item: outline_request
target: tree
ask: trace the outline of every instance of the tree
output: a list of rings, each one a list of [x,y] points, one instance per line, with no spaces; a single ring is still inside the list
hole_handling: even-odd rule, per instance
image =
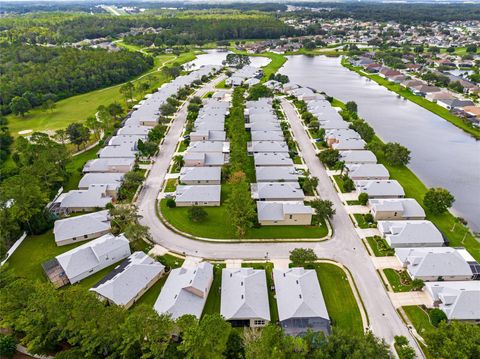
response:
[[[404,336],[396,336],[394,337],[395,341],[395,348],[399,357],[402,359],[412,359],[416,358],[416,354],[414,349],[409,345],[408,339]]]
[[[230,175],[229,183],[232,184],[232,190],[226,202],[226,206],[231,222],[235,228],[236,234],[239,238],[243,238],[245,236],[247,229],[253,225],[256,214],[255,207],[255,203],[251,197],[249,184],[246,180],[245,172],[237,171]]]
[[[359,194],[358,199],[359,203],[364,206],[368,203],[369,197],[367,193],[363,192]]]
[[[67,127],[66,131],[69,137],[69,139],[71,143],[76,145],[77,147],[77,151],[79,150],[80,146],[81,145],[89,141],[90,137],[90,133],[89,129],[82,124],[78,123],[72,123]]]
[[[423,280],[416,278],[418,279],[414,279],[411,284],[412,288],[412,290],[418,291],[423,289],[424,285],[425,285]]]
[[[193,206],[188,209],[188,217],[190,221],[198,223],[202,222],[207,218],[208,214],[202,207],[194,206]]]
[[[441,309],[437,308],[432,308],[434,309],[430,310],[428,314],[430,318],[430,320],[433,326],[438,327],[442,321],[448,322],[448,319],[446,315]]]
[[[52,110],[56,108],[56,106],[55,102],[51,99],[47,99],[46,101],[42,103],[42,107],[41,105],[43,111],[54,111]]]
[[[389,164],[393,166],[403,166],[407,165],[410,161],[411,157],[410,156],[410,150],[403,146],[398,143],[386,143],[383,149],[385,157],[385,161]]]
[[[308,248],[296,248],[289,252],[291,253],[290,254],[289,258],[295,268],[296,267],[304,267],[304,266],[313,264],[319,259],[313,250],[314,249]]]
[[[251,87],[249,91],[249,95],[248,100],[252,100],[255,101],[259,99],[260,98],[269,97],[273,97],[273,91],[265,86],[261,84],[256,84]]]
[[[25,113],[26,113],[31,109],[31,105],[28,101],[28,100],[22,97],[18,96],[15,96],[11,101],[9,106],[11,111],[15,114],[24,117]]]
[[[455,51],[455,47],[451,46],[449,47],[448,47],[446,51],[451,54],[452,53],[456,52]]]
[[[332,217],[336,212],[337,211],[333,208],[333,204],[331,201],[327,200],[316,199],[310,202],[310,206],[315,210],[314,218],[316,218],[317,222],[318,223],[319,223],[323,220],[325,220]]]
[[[168,103],[164,103],[160,108],[161,114],[164,116],[170,116],[174,114],[176,110],[176,108],[173,104],[166,102]]]
[[[364,141],[368,143],[368,142],[372,141],[375,135],[373,128],[364,121],[362,120],[354,120],[350,125],[349,127],[357,132]]]
[[[355,186],[353,180],[348,177],[347,175],[343,175],[342,179],[343,183],[343,187],[344,191],[348,193],[348,192],[352,192],[355,188]]]
[[[424,196],[423,202],[429,211],[436,215],[441,214],[447,211],[453,204],[455,200],[454,196],[447,190],[443,188],[430,188]]]
[[[231,330],[227,341],[226,348],[223,354],[225,358],[232,359],[245,359],[245,351],[243,339],[239,331],[235,330]]]
[[[86,121],[85,123],[89,130],[91,130],[94,134],[96,139],[99,140],[100,138],[102,123],[99,121],[98,120],[96,116],[89,116]]]
[[[430,352],[437,358],[449,358],[453,359],[472,358],[478,358],[480,351],[480,331],[477,325],[470,323],[455,321],[450,322],[442,321],[436,330],[427,331],[424,336]]]
[[[123,107],[118,103],[111,103],[108,107],[107,109],[110,115],[116,119],[119,119],[120,117],[123,113]]]
[[[310,195],[313,195],[319,181],[317,177],[312,177],[308,173],[306,177],[302,177],[299,181],[301,186],[304,191],[305,192]]]
[[[321,162],[329,167],[334,167],[340,156],[339,151],[337,150],[331,149],[327,149],[323,151],[321,151],[318,155],[318,156]]]
[[[119,91],[125,98],[126,102],[130,101],[133,99],[133,95],[135,87],[134,87],[133,83],[129,81],[121,86]]]
[[[174,199],[172,198],[168,198],[166,202],[166,206],[169,208],[174,208],[176,207],[176,203]]]
[[[55,131],[54,138],[64,146],[69,137],[65,129],[60,129]]]
[[[178,155],[173,158],[173,167],[179,170],[184,165],[184,161],[183,156],[179,155]]]
[[[12,358],[16,351],[16,341],[14,337],[9,335],[0,334],[0,357]]]
[[[466,46],[466,52],[469,53],[476,53],[477,51],[477,45],[473,44],[471,44]]]
[[[352,101],[348,101],[345,105],[346,108],[348,112],[352,113],[350,114],[357,113],[358,107],[356,103],[357,102]]]
[[[99,126],[103,129],[104,133],[109,131],[113,128],[112,117],[112,116],[108,110],[105,106],[102,105],[97,108],[97,113],[95,114],[95,118],[100,122]]]

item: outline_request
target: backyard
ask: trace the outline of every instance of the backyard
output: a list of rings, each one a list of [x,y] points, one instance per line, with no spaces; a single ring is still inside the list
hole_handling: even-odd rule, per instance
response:
[[[403,270],[399,271],[389,268],[383,269],[383,271],[391,286],[394,292],[408,292],[412,290],[412,281],[410,277],[407,272]]]

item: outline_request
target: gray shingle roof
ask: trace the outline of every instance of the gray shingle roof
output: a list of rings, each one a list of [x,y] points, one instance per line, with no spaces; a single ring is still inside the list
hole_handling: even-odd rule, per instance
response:
[[[221,185],[178,185],[176,189],[176,202],[219,202],[221,197]]]
[[[443,237],[440,231],[429,221],[420,220],[412,221],[405,221],[402,220],[398,221],[378,221],[378,228],[382,234],[387,237],[392,246],[404,245],[403,246],[409,245],[414,246],[422,244],[432,246],[441,246],[445,243]]]
[[[53,231],[56,243],[62,241],[76,237],[81,237],[108,230],[110,230],[110,223],[108,210],[106,210],[63,219],[55,221]]]
[[[280,221],[285,219],[288,215],[305,214],[313,214],[314,211],[311,207],[307,206],[301,201],[297,202],[291,201],[284,202],[278,201],[256,201],[257,206],[258,220],[261,221]]]

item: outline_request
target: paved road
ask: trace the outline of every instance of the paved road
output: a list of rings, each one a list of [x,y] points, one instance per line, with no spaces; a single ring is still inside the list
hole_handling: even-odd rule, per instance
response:
[[[292,105],[283,99],[282,105],[305,161],[312,175],[319,178],[318,192],[322,198],[332,200],[337,212],[332,221],[334,232],[333,238],[325,242],[313,243],[216,243],[193,240],[174,233],[159,220],[156,214],[156,200],[186,120],[187,104],[181,107],[160,149],[160,153],[154,164],[137,201],[142,224],[148,226],[155,242],[171,251],[212,259],[245,259],[288,258],[291,250],[295,248],[313,248],[320,258],[332,259],[341,263],[350,269],[366,308],[370,321],[372,331],[392,344],[395,335],[404,335],[412,341],[412,346],[417,347],[410,334],[396,312],[357,233],[326,172],[316,155],[315,151]],[[207,84],[196,93],[200,96],[214,89],[214,83],[222,81],[222,76],[213,83]]]

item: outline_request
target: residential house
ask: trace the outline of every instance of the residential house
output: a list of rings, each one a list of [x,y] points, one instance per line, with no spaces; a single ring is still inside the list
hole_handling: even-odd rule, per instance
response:
[[[379,221],[377,226],[381,234],[392,248],[413,247],[441,247],[445,245],[443,237],[441,233],[432,222],[425,220],[398,220],[394,221]]]
[[[208,141],[200,141],[196,142],[191,142],[187,150],[188,153],[229,153],[230,149],[230,142]]]
[[[268,324],[270,320],[270,315],[268,294],[265,270],[249,268],[223,268],[222,273],[221,297],[220,314],[235,327],[262,327]]]
[[[284,140],[283,142],[279,141],[252,141],[247,143],[247,150],[250,154],[259,153],[288,153],[289,149],[287,144]]]
[[[357,194],[363,193],[367,193],[370,198],[403,198],[405,194],[403,189],[401,185],[395,180],[362,180],[358,181],[354,181],[355,186]]]
[[[282,130],[277,130],[279,131],[252,131],[251,134],[251,138],[252,142],[255,141],[276,141],[283,142],[284,140],[284,136]]]
[[[169,275],[163,287],[161,292],[154,305],[154,308],[158,314],[170,314],[173,320],[185,315],[190,314],[200,319],[213,280],[213,265],[207,262],[202,262],[191,266],[184,266],[172,270]]]
[[[277,167],[271,166],[255,166],[256,178],[257,182],[298,182],[299,177],[301,176],[299,172],[292,166],[281,166]]]
[[[51,206],[51,211],[58,213],[65,213],[94,211],[100,208],[105,208],[107,204],[112,202],[112,197],[108,196],[107,193],[108,185],[90,185],[87,190],[72,190],[66,193],[62,193]]]
[[[135,159],[131,158],[100,158],[87,161],[83,169],[84,173],[96,172],[115,173],[125,173],[130,172],[133,168],[135,163]]]
[[[356,151],[340,151],[340,161],[343,161],[346,165],[353,164],[376,164],[377,162],[376,155],[375,157],[374,153],[368,150],[360,150]]]
[[[350,139],[346,138],[344,139],[340,139],[335,142],[331,145],[331,148],[341,151],[356,150],[364,150],[365,148],[366,143],[364,140],[351,138]]]
[[[180,207],[185,206],[220,206],[221,198],[221,185],[178,185],[176,189],[175,195],[175,199],[176,205]]]
[[[124,173],[86,173],[81,179],[78,186],[78,190],[88,190],[89,187],[93,185],[101,185],[106,186],[106,195],[111,197],[115,200],[117,196],[118,191],[122,184],[124,176]]]
[[[180,183],[188,185],[221,185],[221,167],[183,167],[180,172],[180,178],[179,176]]]
[[[400,198],[396,199],[369,199],[368,205],[374,218],[376,221],[383,220],[421,220],[425,219],[425,212],[418,202],[414,199],[408,198]]]
[[[353,180],[385,180],[389,179],[389,173],[387,169],[383,165],[379,164],[348,164],[346,166],[348,171],[347,173],[349,177]]]
[[[303,201],[305,197],[304,193],[300,186],[297,182],[260,182],[258,183],[251,183],[251,188],[252,198],[256,200],[265,201]]]
[[[314,211],[312,207],[305,205],[302,201],[297,202],[291,201],[283,202],[257,201],[258,222],[262,225],[311,225],[312,217]]]
[[[286,166],[290,167],[294,165],[293,161],[287,153],[255,153],[254,158],[255,166],[276,166],[274,167],[282,166]]]
[[[425,97],[426,99],[433,102],[437,102],[441,100],[452,100],[457,98],[450,93],[445,91],[438,91],[440,92],[436,92],[428,93]]]
[[[459,109],[468,106],[473,106],[474,104],[472,101],[468,100],[462,100],[458,99],[454,98],[456,99],[443,99],[437,100],[437,104],[449,110]]]
[[[220,152],[216,153],[187,152],[183,158],[184,162],[184,166],[189,167],[220,167],[224,165],[227,161],[226,160],[225,154]]]
[[[96,212],[83,215],[56,220],[54,224],[53,232],[56,245],[59,246],[67,245],[72,243],[94,239],[109,233],[111,228],[109,213],[108,209],[103,211]]]
[[[330,319],[319,283],[316,271],[314,269],[294,268],[280,270],[278,269],[273,269],[273,275],[275,286],[277,304],[280,324],[286,334],[291,335],[303,335],[310,330],[315,332],[322,331],[326,334],[330,334]]]
[[[223,131],[205,130],[199,130],[201,131],[196,131],[192,132],[189,134],[191,143],[192,142],[203,141],[215,141],[224,142],[226,138],[226,132],[222,130]]]
[[[153,259],[143,252],[137,251],[132,254],[121,263],[90,289],[93,292],[102,299],[106,300],[110,303],[118,305],[128,309],[146,292],[159,280],[164,273],[165,266]]]

